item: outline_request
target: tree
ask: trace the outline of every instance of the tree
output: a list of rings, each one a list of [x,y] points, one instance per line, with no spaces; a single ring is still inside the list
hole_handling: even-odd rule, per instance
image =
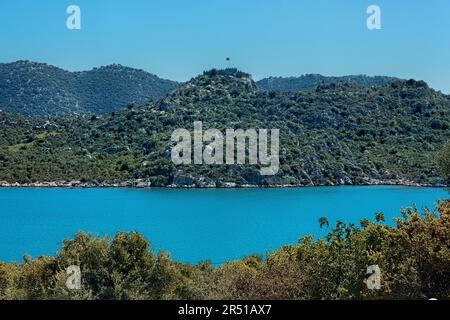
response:
[[[319,223],[321,228],[325,226],[325,227],[329,227],[329,222],[327,218],[326,217],[322,217],[319,219]]]
[[[448,143],[444,146],[443,150],[440,155],[438,160],[438,164],[440,168],[446,179],[450,181],[450,143]]]

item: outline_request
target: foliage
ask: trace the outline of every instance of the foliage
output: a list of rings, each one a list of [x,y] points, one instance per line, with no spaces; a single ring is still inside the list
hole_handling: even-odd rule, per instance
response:
[[[353,83],[363,87],[382,86],[398,80],[397,78],[382,76],[376,76],[372,77],[364,75],[359,75],[335,77],[330,77],[317,74],[306,74],[299,77],[273,77],[265,78],[257,82],[258,86],[263,89],[271,91],[287,92],[292,91],[292,92],[299,91],[309,91],[314,90],[323,85],[330,85],[346,83]]]
[[[326,237],[315,240],[310,236],[301,238],[298,244],[286,246],[264,258],[252,256],[215,267],[208,261],[194,265],[177,263],[162,251],[156,254],[142,236],[136,233],[118,233],[112,240],[82,233],[77,234],[74,239],[64,241],[63,248],[53,257],[26,258],[22,264],[10,263],[0,263],[0,299],[426,299],[431,298],[450,299],[450,201],[442,201],[436,212],[425,211],[422,216],[415,207],[402,211],[402,218],[396,219],[395,227],[387,225],[382,221],[365,221],[360,227],[340,222],[330,229]],[[71,291],[66,288],[66,267],[74,264],[80,266],[82,271],[82,289]],[[368,276],[366,270],[369,265],[379,265],[381,272],[381,290],[369,290],[365,283]]]
[[[439,157],[438,162],[440,168],[442,172],[449,181],[450,181],[450,143],[446,144],[441,153]]]
[[[42,64],[25,61],[19,61],[14,63],[0,64],[0,105],[2,110],[9,113],[37,117],[47,117],[78,114],[102,114],[125,109],[128,104],[140,104],[163,97],[169,92],[175,89],[178,84],[172,81],[160,79],[156,76],[141,70],[124,67],[120,65],[112,65],[81,72],[70,72],[46,64]]]
[[[211,185],[220,187],[231,181],[240,185],[342,185],[380,183],[387,181],[403,182],[407,180],[422,184],[445,185],[435,160],[445,142],[449,140],[450,98],[429,88],[424,82],[411,80],[394,82],[383,86],[365,88],[349,83],[319,86],[315,91],[287,93],[260,90],[248,75],[228,69],[223,76],[220,72],[208,72],[182,85],[161,100],[142,106],[130,106],[126,110],[101,116],[76,116],[46,120],[33,119],[0,113],[0,181],[23,183],[41,181],[61,181],[74,180],[96,182],[114,182],[142,180],[149,181],[153,186],[182,185],[202,186]],[[224,132],[228,128],[242,129],[255,128],[280,129],[280,172],[274,176],[260,176],[258,166],[250,165],[175,166],[170,159],[171,135],[174,129],[184,128],[193,131],[193,121],[203,121],[203,129],[216,128]]]

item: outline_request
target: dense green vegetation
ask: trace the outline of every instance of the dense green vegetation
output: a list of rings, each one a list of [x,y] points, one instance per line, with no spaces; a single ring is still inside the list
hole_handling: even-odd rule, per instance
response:
[[[304,92],[279,92],[260,90],[248,74],[234,70],[218,71],[214,69],[182,85],[162,99],[142,106],[130,106],[125,111],[99,116],[81,116],[43,120],[27,118],[0,113],[0,181],[25,183],[43,181],[75,180],[101,182],[123,181],[141,179],[157,186],[171,185],[222,186],[228,182],[244,185],[332,185],[382,183],[388,181],[404,182],[409,180],[422,184],[444,185],[437,163],[439,153],[445,143],[450,140],[450,97],[430,88],[422,81],[398,81],[382,86],[367,88],[348,83],[323,85],[312,91]],[[193,130],[193,121],[203,121],[204,130],[214,127],[224,132],[226,128],[242,129],[255,128],[280,129],[280,155],[281,169],[276,176],[260,176],[258,166],[251,165],[191,166],[175,166],[170,159],[171,142],[170,137],[174,129],[183,128]]]
[[[450,143],[449,143],[445,145],[439,157],[438,162],[441,171],[446,178],[450,181]]]
[[[450,179],[450,146],[443,147],[450,139],[450,98],[431,89],[422,81],[400,81],[369,88],[349,83],[322,85],[309,92],[281,92],[261,90],[248,74],[235,70],[211,70],[191,80],[160,100],[141,106],[129,106],[127,110],[100,116],[76,116],[45,120],[0,113],[0,180],[22,183],[76,179],[84,181],[119,181],[140,179],[151,181],[152,185],[170,185],[221,186],[225,183],[268,185],[275,184],[303,185],[360,184],[405,179],[425,184],[443,184],[442,173]],[[79,233],[73,239],[65,240],[62,248],[55,256],[32,258],[25,256],[23,263],[0,263],[0,299],[405,299],[450,298],[450,201],[443,201],[435,211],[421,214],[414,208],[405,210],[393,226],[386,224],[381,213],[376,214],[375,221],[362,220],[359,226],[338,222],[322,240],[309,236],[301,238],[297,244],[286,246],[264,257],[254,256],[216,266],[207,261],[194,265],[185,264],[172,260],[167,253],[154,251],[147,240],[137,233],[119,233],[112,239]],[[277,128],[281,130],[281,171],[275,177],[260,177],[256,167],[248,165],[210,166],[174,166],[170,159],[170,134],[177,128],[192,129],[193,121],[203,121],[204,129],[213,128],[223,131],[227,128]],[[80,265],[82,272],[82,290],[72,291],[66,288],[66,268],[70,265]],[[378,265],[381,270],[381,290],[369,290],[364,282],[369,265]],[[319,220],[322,227],[329,228],[327,219]]]
[[[141,104],[158,99],[175,89],[179,84],[173,81],[164,80],[144,71],[125,67],[118,65],[113,65],[82,72],[70,72],[45,64],[35,63],[27,61],[19,61],[14,63],[0,64],[0,110],[10,113],[35,117],[44,117],[79,114],[102,114],[125,109],[128,104]]]
[[[422,216],[414,209],[404,210],[394,227],[386,225],[380,213],[376,215],[376,221],[361,221],[360,226],[338,222],[323,239],[313,240],[312,236],[301,238],[297,244],[284,247],[264,257],[252,256],[216,267],[207,261],[194,265],[178,263],[162,252],[155,253],[147,240],[137,233],[119,233],[113,239],[101,238],[81,233],[70,240],[65,240],[62,249],[53,257],[25,258],[23,263],[0,263],[0,299],[424,299],[431,298],[450,299],[450,202],[442,202],[436,212],[426,212]],[[66,268],[70,265],[80,265],[82,273],[82,290],[68,290],[66,286]],[[367,267],[371,265],[378,265],[381,272],[381,289],[369,290],[365,284]],[[323,218],[320,223],[326,228],[328,222]]]
[[[380,86],[388,84],[398,80],[397,78],[382,76],[353,75],[349,76],[325,76],[318,74],[308,74],[298,77],[271,77],[263,79],[257,82],[257,84],[260,88],[271,91],[289,92],[302,91],[311,91],[322,85],[349,83],[353,83],[363,87],[367,87]]]
[[[139,105],[162,98],[168,93],[174,90],[179,85],[176,81],[165,80],[147,72],[118,65],[112,65],[81,72],[70,72],[50,65],[26,61],[19,61],[12,63],[0,63],[0,109],[7,113],[37,117],[48,117],[78,114],[94,114],[99,115],[124,109],[131,104]],[[275,77],[265,78],[256,83],[262,89],[274,91],[303,91],[316,89],[320,85],[336,83],[353,83],[367,87],[383,85],[392,82],[397,79],[388,77],[370,77],[362,75],[356,76],[332,77],[311,74],[298,77],[291,77],[287,78]],[[225,70],[210,70],[204,75],[222,75],[249,76],[245,73],[232,68]]]

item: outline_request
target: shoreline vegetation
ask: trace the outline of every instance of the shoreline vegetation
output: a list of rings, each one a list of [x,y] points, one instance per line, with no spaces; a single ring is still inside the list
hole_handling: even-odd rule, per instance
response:
[[[52,299],[99,300],[205,300],[243,300],[247,299],[266,300],[305,300],[408,299],[422,300],[450,298],[450,200],[443,200],[434,211],[425,210],[422,214],[417,208],[409,208],[401,211],[401,218],[394,219],[395,226],[386,225],[383,213],[376,213],[374,220],[361,220],[359,226],[339,221],[332,227],[326,218],[319,219],[320,226],[328,230],[327,236],[317,239],[310,235],[300,238],[297,244],[288,245],[262,256],[253,255],[216,266],[209,261],[204,261],[194,265],[173,260],[168,253],[154,250],[147,239],[135,232],[120,232],[112,238],[104,238],[80,232],[71,239],[64,240],[62,248],[53,256],[42,256],[34,259],[25,255],[23,263],[0,263],[0,300],[47,300]],[[69,290],[66,285],[68,277],[66,269],[73,265],[81,267],[81,290]],[[372,290],[367,284],[369,280],[368,267],[376,265],[380,269],[381,287]]]
[[[276,184],[272,185],[265,185],[237,184],[233,182],[213,183],[205,185],[195,184],[197,183],[187,184],[152,185],[151,181],[143,180],[132,180],[116,182],[82,181],[75,180],[71,181],[62,181],[40,182],[23,183],[0,181],[0,188],[62,188],[73,189],[96,188],[125,188],[144,189],[151,188],[196,189],[241,188],[294,188],[317,187],[331,187],[354,186],[393,186],[416,187],[426,187],[445,188],[449,186],[448,184],[438,184],[420,183],[403,179],[397,180],[383,180],[371,179],[364,183],[354,184],[325,184],[297,185],[293,184],[281,185]]]
[[[250,75],[236,69],[217,70],[213,69],[193,78],[159,100],[143,104],[130,104],[123,110],[102,115],[82,115],[44,119],[19,116],[0,112],[0,180],[25,186],[96,187],[102,186],[171,187],[197,187],[201,188],[251,186],[295,187],[310,186],[398,184],[432,186],[445,184],[436,162],[438,153],[450,138],[450,97],[434,90],[423,81],[400,80],[379,86],[364,87],[350,82],[325,84],[309,91],[284,92],[261,90]],[[171,140],[172,132],[181,129],[195,133],[195,122],[201,122],[203,131],[214,129],[225,133],[227,129],[256,130],[263,128],[279,130],[279,172],[275,175],[261,175],[261,166],[257,164],[233,162],[225,165],[176,164],[170,159],[176,143]],[[204,141],[203,148],[212,147],[210,141]]]

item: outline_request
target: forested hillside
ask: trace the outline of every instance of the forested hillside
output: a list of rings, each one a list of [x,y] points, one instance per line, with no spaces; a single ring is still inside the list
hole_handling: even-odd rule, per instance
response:
[[[0,64],[0,109],[8,113],[38,117],[64,116],[78,114],[103,114],[124,109],[130,104],[142,104],[162,97],[179,85],[175,81],[164,80],[147,72],[118,65],[112,65],[81,72],[69,72],[50,65],[25,61],[19,61],[14,63]]]
[[[316,89],[319,85],[328,85],[333,83],[337,84],[341,83],[353,83],[365,87],[381,86],[398,80],[397,78],[382,76],[351,75],[349,76],[325,76],[318,74],[308,74],[297,77],[271,77],[263,79],[257,82],[257,85],[264,90],[287,92],[292,91],[308,91]]]
[[[417,183],[425,185],[440,185],[444,183],[437,168],[437,154],[449,139],[450,97],[430,89],[424,81],[397,81],[381,86],[368,88],[348,83],[323,85],[309,92],[273,92],[259,89],[248,74],[234,70],[222,71],[213,70],[197,77],[179,87],[164,98],[156,102],[101,116],[83,116],[46,120],[32,119],[0,114],[0,181],[27,183],[39,181],[80,180],[93,183],[134,181],[139,180],[154,186],[186,186],[209,187],[256,185],[308,186],[392,183]],[[175,166],[170,159],[171,146],[170,137],[174,129],[183,128],[193,131],[193,121],[203,121],[204,130],[215,127],[225,133],[225,128],[244,129],[253,128],[280,129],[280,170],[276,176],[261,176],[257,165],[203,165]]]

